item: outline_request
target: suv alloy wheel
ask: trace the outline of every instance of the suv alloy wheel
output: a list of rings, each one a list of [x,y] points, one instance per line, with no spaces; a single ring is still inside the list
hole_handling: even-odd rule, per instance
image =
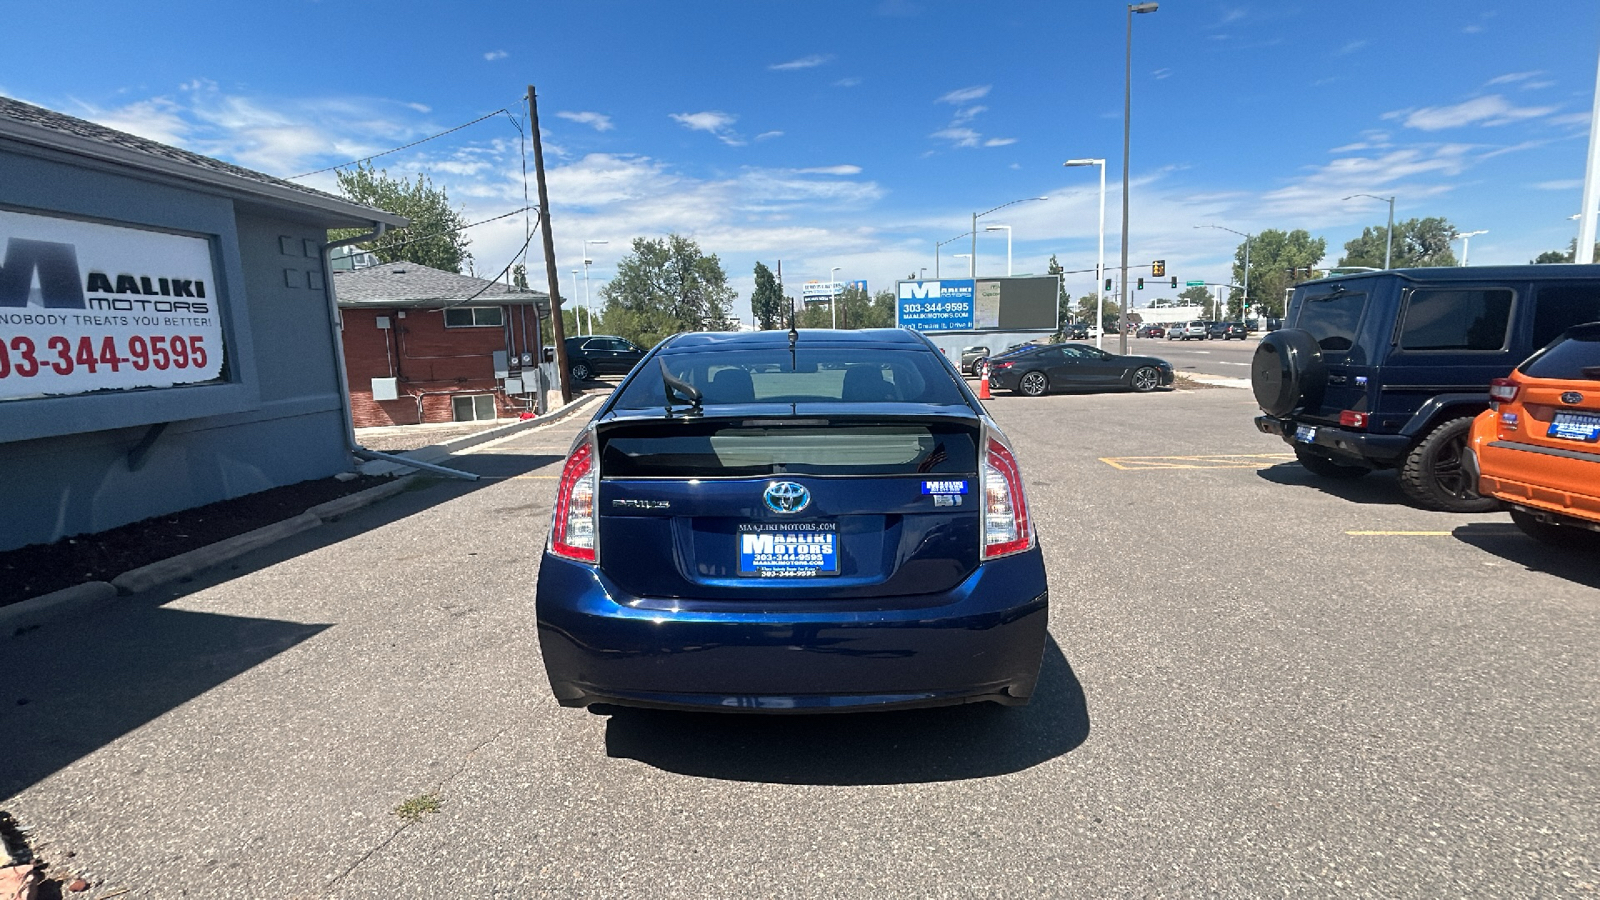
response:
[[[1410,451],[1400,472],[1399,484],[1405,494],[1419,504],[1429,508],[1466,513],[1493,511],[1501,507],[1500,500],[1480,496],[1462,463],[1474,417],[1467,416],[1449,420],[1439,425]]]
[[[590,365],[586,362],[576,362],[570,368],[570,374],[573,381],[588,381],[593,374]]]

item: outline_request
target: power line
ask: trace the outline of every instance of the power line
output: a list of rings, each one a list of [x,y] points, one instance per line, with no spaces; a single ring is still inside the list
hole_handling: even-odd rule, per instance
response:
[[[519,256],[525,251],[533,236],[531,232],[522,247],[512,255],[511,259],[496,277],[489,281],[485,285],[472,295],[448,306],[440,307],[437,311],[456,307],[470,302],[487,291],[489,287],[496,285],[516,263]],[[540,220],[537,215],[534,219],[535,224]]]
[[[468,122],[431,136],[360,159],[289,177],[288,181],[298,179],[370,161],[377,158],[407,149],[466,128],[500,114],[510,115],[508,110],[503,107],[490,113]]]
[[[455,233],[473,227],[513,216],[536,207],[523,207],[494,217],[454,228],[418,236],[403,241],[386,243],[380,240],[372,242],[376,246],[380,246],[386,250],[423,240]]]

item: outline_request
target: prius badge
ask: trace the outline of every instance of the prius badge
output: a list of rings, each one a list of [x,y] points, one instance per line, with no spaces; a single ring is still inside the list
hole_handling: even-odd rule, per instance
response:
[[[774,482],[767,487],[763,495],[765,504],[770,510],[780,513],[798,513],[809,505],[811,498],[809,491],[802,485],[792,482]]]

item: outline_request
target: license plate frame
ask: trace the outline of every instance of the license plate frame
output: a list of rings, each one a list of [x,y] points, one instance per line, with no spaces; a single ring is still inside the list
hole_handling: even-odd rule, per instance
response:
[[[1302,425],[1297,425],[1294,438],[1297,442],[1309,444],[1314,444],[1317,431],[1316,426]]]
[[[1572,413],[1558,412],[1553,415],[1552,421],[1545,436],[1552,438],[1590,443],[1600,442],[1600,416]]]
[[[838,576],[840,572],[838,527],[836,522],[741,523],[735,534],[739,576],[753,578],[809,578]]]

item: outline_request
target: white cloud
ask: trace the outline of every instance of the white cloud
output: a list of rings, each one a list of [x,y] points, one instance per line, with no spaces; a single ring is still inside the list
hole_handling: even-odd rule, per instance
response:
[[[981,135],[977,132],[969,128],[949,127],[932,133],[930,137],[951,141],[956,147],[975,147],[980,145]]]
[[[839,176],[860,174],[863,170],[860,166],[846,164],[832,166],[803,168],[794,170],[798,173],[807,174],[838,175]]]
[[[856,86],[862,83],[862,79],[858,77],[847,77],[833,82],[833,86],[846,88]]]
[[[578,112],[560,111],[555,114],[559,117],[580,124],[589,125],[597,131],[602,132],[613,130],[614,127],[609,116],[595,112],[587,111]]]
[[[495,61],[507,58],[509,53],[503,50],[496,50],[484,53],[483,58],[487,61]]]
[[[984,97],[991,91],[993,85],[984,85],[964,88],[952,91],[940,97],[936,102],[941,103],[947,103],[959,106]]]
[[[1016,143],[1018,139],[1012,138],[991,138],[983,142],[983,146],[988,147],[994,147],[1005,146]]]
[[[719,111],[703,111],[695,113],[682,113],[670,114],[671,118],[691,130],[704,131],[713,135],[723,142],[732,146],[741,146],[744,142],[730,128],[737,119],[737,116]]]
[[[761,141],[783,136],[784,132],[780,130],[774,130],[770,131],[764,132],[755,136],[754,140]]]
[[[1496,94],[1474,98],[1452,106],[1432,107],[1384,114],[1385,119],[1403,118],[1405,126],[1426,131],[1435,131],[1475,124],[1493,126],[1545,116],[1555,111],[1555,107],[1518,107],[1510,103],[1501,95]]]
[[[1583,183],[1582,179],[1568,179],[1562,180],[1545,181],[1533,184],[1532,187],[1539,190],[1563,191],[1570,190],[1574,190],[1582,187]]]
[[[1171,76],[1172,72],[1171,68],[1162,68],[1156,70],[1151,73],[1153,78],[1157,80],[1162,80]]]
[[[1576,125],[1588,126],[1591,115],[1589,112],[1580,112],[1578,113],[1564,114],[1559,116],[1555,116],[1549,119],[1550,124],[1559,126]]]
[[[958,108],[952,119],[952,124],[959,124],[968,122],[980,114],[987,111],[988,107],[981,105],[974,105],[974,106]]]
[[[1369,42],[1363,39],[1358,39],[1347,42],[1334,52],[1333,56],[1341,56],[1353,53],[1367,46]]]
[[[1463,28],[1461,32],[1468,34],[1475,34],[1483,32],[1484,28],[1478,25],[1468,25]]]
[[[819,55],[806,56],[786,62],[769,65],[768,69],[776,71],[784,71],[805,69],[818,67],[832,60],[832,55]]]
[[[1495,77],[1486,82],[1486,85],[1495,85],[1515,83],[1521,81],[1525,81],[1543,73],[1537,69],[1532,71],[1509,73]]]

